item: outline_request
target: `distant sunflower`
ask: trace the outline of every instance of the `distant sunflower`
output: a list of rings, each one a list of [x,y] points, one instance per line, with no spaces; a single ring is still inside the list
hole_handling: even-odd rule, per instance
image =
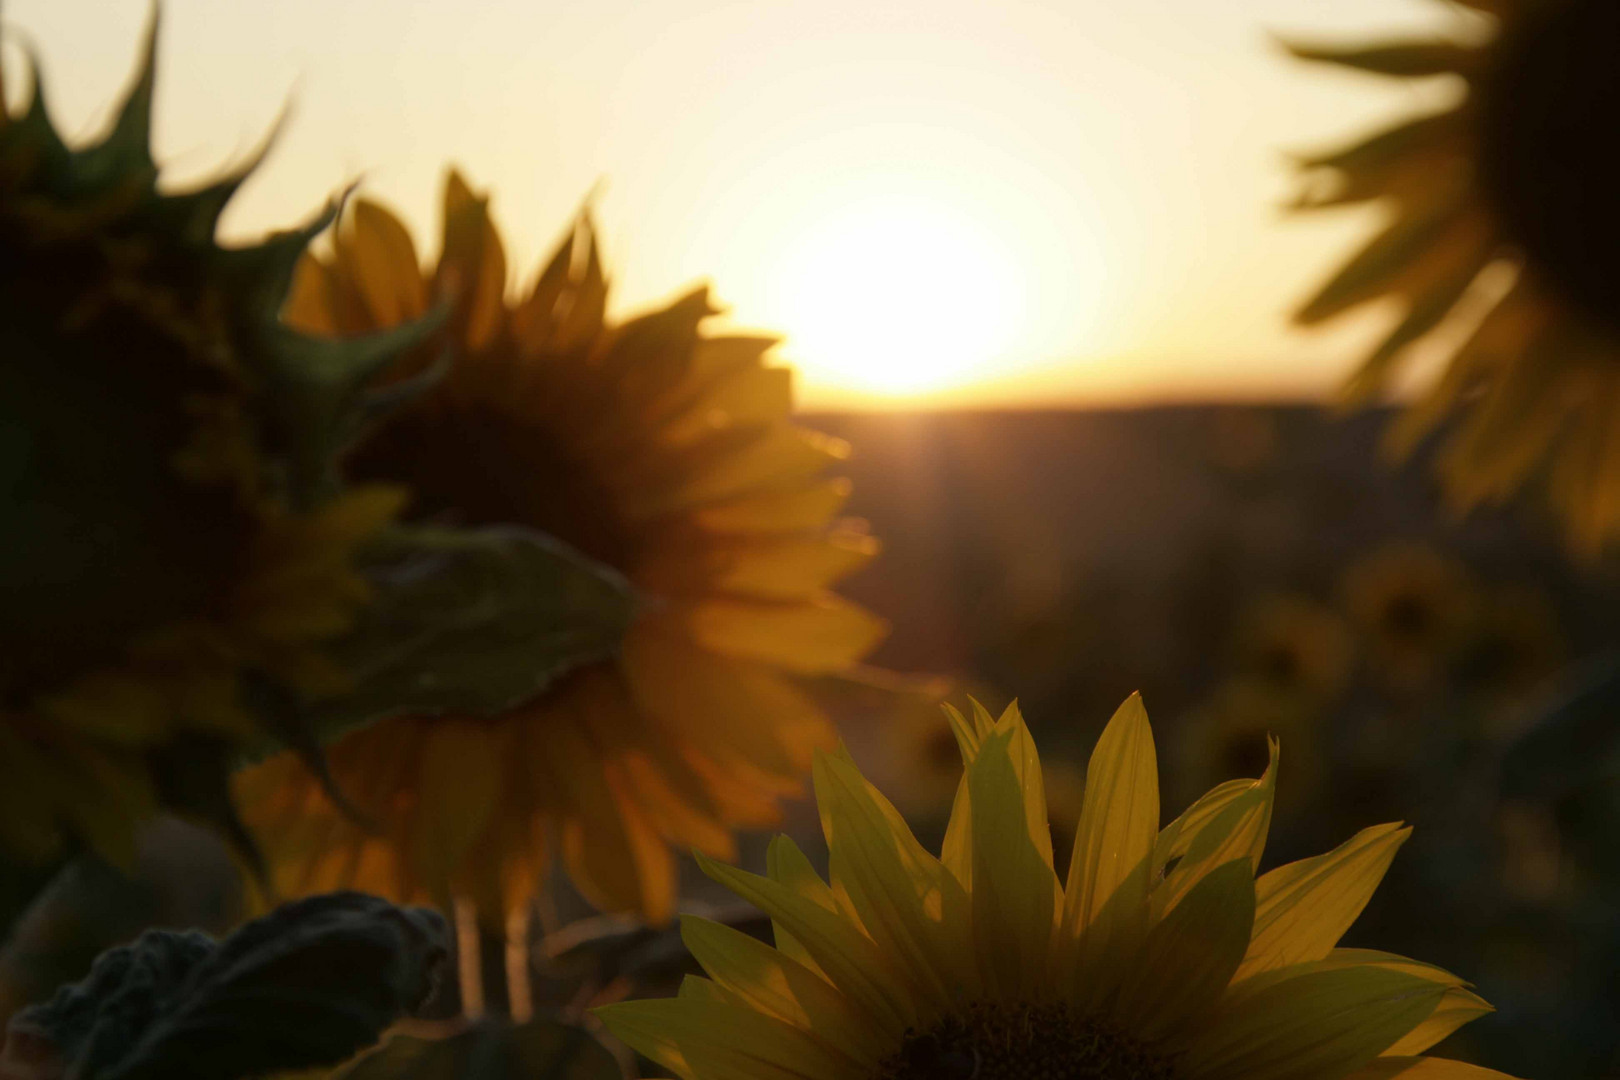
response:
[[[1132,697],[1107,726],[1090,761],[1083,808],[1065,883],[1054,872],[1041,769],[1032,739],[1014,707],[999,719],[950,717],[967,767],[940,858],[924,850],[893,808],[841,753],[817,756],[816,791],[832,863],[829,886],[786,836],[773,841],[764,878],[704,859],[706,872],[772,917],[776,947],[702,918],[683,917],[683,937],[709,978],[689,977],[676,998],[612,1004],[596,1011],[610,1031],[684,1080],[1027,1080],[1036,1076],[1131,1080],[1485,1080],[1501,1073],[1419,1054],[1490,1008],[1453,975],[1389,953],[1334,947],[1367,902],[1409,830],[1391,824],[1365,830],[1332,852],[1255,876],[1271,818],[1273,764],[1260,781],[1232,780],[1210,792],[1161,832],[1155,750],[1140,698]]]
[[[281,327],[277,316],[295,260],[321,223],[246,248],[223,249],[214,243],[216,221],[253,164],[193,192],[160,193],[149,144],[157,30],[154,22],[138,76],[107,135],[87,147],[69,148],[53,128],[37,76],[29,108],[17,114],[0,98],[0,513],[0,654],[0,849],[24,860],[49,860],[82,843],[120,862],[133,856],[134,829],[163,805],[231,824],[223,777],[235,754],[268,736],[245,701],[249,682],[307,696],[342,685],[320,646],[347,627],[368,593],[350,557],[399,507],[397,491],[373,488],[332,498],[322,452],[340,407],[316,419],[306,406],[327,389],[358,389],[346,353]],[[327,367],[316,387],[307,377],[311,359]]]
[[[1172,760],[1179,792],[1198,792],[1230,775],[1257,772],[1265,766],[1268,735],[1288,743],[1292,763],[1280,797],[1284,809],[1295,810],[1324,795],[1322,784],[1326,771],[1328,702],[1282,691],[1275,682],[1249,675],[1236,675],[1223,680],[1185,719],[1176,757]]]
[[[1560,669],[1567,658],[1568,647],[1555,604],[1544,591],[1526,584],[1498,586],[1487,591],[1481,599],[1478,618],[1471,627],[1457,665],[1457,674],[1464,687],[1485,700],[1499,704],[1509,715]]]
[[[276,759],[242,777],[259,834],[282,863],[279,884],[294,893],[351,885],[399,897],[469,896],[491,916],[527,903],[556,843],[575,884],[598,907],[666,919],[674,904],[673,844],[730,858],[733,827],[771,824],[832,729],[795,677],[842,670],[870,651],[886,630],[881,620],[828,592],[828,585],[870,559],[877,546],[862,530],[835,520],[848,486],[824,475],[846,446],[792,424],[790,371],[765,363],[774,338],[706,335],[700,325],[715,311],[702,287],[638,319],[610,322],[601,255],[588,221],[582,219],[521,298],[509,297],[505,255],[485,203],[452,171],[445,190],[443,240],[437,264],[424,273],[408,231],[385,208],[361,200],[341,226],[331,257],[304,261],[286,317],[306,330],[342,337],[416,317],[435,296],[453,297],[449,374],[354,450],[352,476],[408,484],[418,515],[472,525],[511,524],[549,533],[630,578],[644,603],[616,658],[577,671],[535,698],[496,716],[426,715],[390,720],[347,735],[328,748],[337,784],[377,820],[377,834],[343,818],[298,761]]]
[[[939,700],[943,693],[931,701],[913,700],[883,716],[883,723],[870,726],[871,747],[858,747],[856,752],[872,759],[868,772],[882,780],[899,808],[909,817],[942,820],[948,812],[960,780],[960,754],[951,731],[939,722]]]
[[[1444,418],[1458,418],[1439,465],[1449,493],[1461,507],[1504,498],[1540,477],[1579,549],[1596,552],[1620,525],[1620,273],[1620,210],[1612,196],[1611,129],[1620,112],[1620,73],[1612,54],[1620,33],[1620,6],[1609,0],[1458,0],[1469,18],[1456,35],[1351,47],[1291,47],[1302,58],[1396,77],[1457,76],[1465,92],[1454,106],[1415,117],[1341,149],[1300,159],[1308,184],[1298,203],[1307,209],[1378,201],[1390,211],[1388,225],[1297,313],[1301,322],[1315,323],[1384,296],[1400,298],[1405,316],[1350,380],[1349,396],[1362,401],[1389,387],[1415,345],[1430,339],[1476,294],[1490,309],[1451,358],[1447,369],[1407,412],[1394,431],[1396,445],[1407,448]],[[1485,271],[1500,265],[1512,282],[1491,300]]]
[[[1368,661],[1380,679],[1394,690],[1409,691],[1428,686],[1449,674],[1449,666],[1463,647],[1478,614],[1479,598],[1464,566],[1433,548],[1417,544],[1390,544],[1363,556],[1346,570],[1342,584],[1344,602],[1354,624],[1361,631]]]
[[[1235,640],[1237,671],[1260,682],[1285,699],[1318,702],[1332,698],[1344,689],[1354,657],[1354,642],[1348,626],[1336,612],[1304,595],[1276,594],[1259,598],[1242,611]]]

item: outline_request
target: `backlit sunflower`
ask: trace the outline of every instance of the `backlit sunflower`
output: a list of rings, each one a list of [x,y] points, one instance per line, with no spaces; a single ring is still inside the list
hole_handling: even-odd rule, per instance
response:
[[[817,756],[816,792],[832,861],[829,886],[785,836],[774,841],[763,878],[705,859],[707,872],[773,918],[776,947],[701,918],[683,918],[684,940],[710,977],[689,977],[677,998],[607,1005],[596,1012],[612,1033],[686,1080],[1026,1080],[1036,1077],[1178,1080],[1475,1080],[1502,1074],[1419,1054],[1490,1008],[1446,972],[1389,953],[1334,947],[1370,897],[1409,830],[1391,824],[1365,830],[1332,852],[1254,876],[1271,818],[1273,764],[1260,781],[1234,780],[1211,791],[1161,832],[1155,750],[1140,698],[1133,697],[1115,714],[1092,755],[1070,869],[1064,883],[1054,873],[1041,771],[1033,741],[1014,707],[999,719],[951,717],[967,769],[939,858],[920,847],[896,811],[841,754]]]
[[[437,295],[452,298],[451,367],[436,387],[358,446],[350,461],[353,477],[403,483],[413,491],[412,510],[425,518],[523,527],[549,533],[630,578],[643,601],[615,659],[578,670],[547,691],[494,716],[428,715],[398,718],[345,736],[328,749],[338,785],[375,819],[376,833],[343,818],[297,761],[274,760],[241,778],[258,832],[282,864],[278,882],[294,893],[351,885],[401,898],[467,896],[492,917],[525,904],[556,845],[575,883],[595,905],[665,920],[674,903],[673,844],[729,858],[734,827],[773,823],[779,798],[796,791],[814,749],[830,741],[830,725],[794,678],[845,669],[885,633],[882,621],[828,592],[829,584],[867,561],[876,544],[860,530],[835,520],[848,488],[824,472],[847,452],[843,444],[792,424],[790,371],[765,363],[773,338],[706,335],[700,325],[715,311],[703,287],[639,318],[610,322],[601,253],[584,219],[520,296],[510,296],[503,248],[485,203],[453,172],[446,185],[442,247],[436,264],[423,271],[409,233],[389,211],[362,200],[345,220],[329,257],[304,262],[286,317],[306,330],[343,337],[412,319]]]
[[[0,853],[40,862],[85,844],[120,862],[133,855],[134,828],[163,804],[231,825],[224,775],[235,753],[269,735],[245,701],[250,687],[317,695],[342,685],[320,646],[346,628],[368,593],[350,557],[399,508],[398,492],[374,488],[333,497],[326,453],[366,370],[388,355],[376,338],[350,350],[306,338],[279,325],[278,313],[296,258],[322,223],[248,247],[224,249],[214,243],[216,220],[253,164],[193,192],[162,193],[149,147],[156,25],[137,79],[104,138],[72,149],[54,131],[37,77],[29,107],[16,113],[0,98],[0,521],[0,655]]]
[[[1620,525],[1620,288],[1620,211],[1611,195],[1611,127],[1620,113],[1620,68],[1613,63],[1613,44],[1620,39],[1620,7],[1608,0],[1460,0],[1457,34],[1352,47],[1292,47],[1297,56],[1403,79],[1441,75],[1459,78],[1463,92],[1456,105],[1411,118],[1341,149],[1300,159],[1307,185],[1298,203],[1308,209],[1377,201],[1389,211],[1386,227],[1298,312],[1299,321],[1312,324],[1376,299],[1398,297],[1405,315],[1350,381],[1350,397],[1362,401],[1388,388],[1415,347],[1488,307],[1439,379],[1411,407],[1393,432],[1396,446],[1407,447],[1448,416],[1457,421],[1439,464],[1450,495],[1461,507],[1505,498],[1534,478],[1543,479],[1578,548],[1594,552]]]

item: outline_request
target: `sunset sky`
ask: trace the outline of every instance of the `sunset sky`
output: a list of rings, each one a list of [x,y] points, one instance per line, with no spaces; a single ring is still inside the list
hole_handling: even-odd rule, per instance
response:
[[[348,182],[399,208],[431,250],[444,165],[455,161],[492,201],[525,278],[592,190],[622,312],[664,297],[699,278],[710,279],[737,323],[785,332],[807,406],[1048,405],[1324,394],[1377,331],[1377,318],[1308,336],[1288,329],[1285,313],[1370,224],[1364,213],[1306,222],[1285,219],[1286,149],[1318,147],[1447,88],[1410,89],[1305,69],[1280,57],[1269,32],[1321,37],[1432,23],[1448,14],[1437,0],[754,0],[168,0],[164,7],[157,145],[175,180],[200,177],[251,148],[288,100],[293,113],[272,158],[230,212],[227,234],[242,237],[303,218]],[[149,7],[145,0],[6,0],[5,22],[42,55],[54,112],[68,133],[92,133],[127,76]]]

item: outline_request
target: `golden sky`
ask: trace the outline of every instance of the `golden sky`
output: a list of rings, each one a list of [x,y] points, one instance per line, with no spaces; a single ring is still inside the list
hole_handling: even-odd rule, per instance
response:
[[[444,164],[454,160],[492,199],[517,266],[530,270],[592,189],[622,312],[709,278],[737,324],[783,331],[807,406],[910,404],[1054,405],[1326,393],[1378,330],[1370,321],[1308,336],[1288,329],[1285,313],[1370,224],[1362,213],[1304,222],[1285,219],[1286,148],[1315,148],[1411,105],[1412,90],[1291,65],[1268,41],[1269,31],[1318,37],[1427,24],[1446,12],[1431,0],[292,0],[166,0],[158,104],[158,150],[176,178],[199,177],[248,150],[290,99],[291,120],[270,161],[231,209],[226,232],[243,237],[302,218],[352,180],[431,236]],[[70,133],[92,133],[127,76],[148,7],[146,0],[6,0],[5,21],[42,54],[57,122]]]

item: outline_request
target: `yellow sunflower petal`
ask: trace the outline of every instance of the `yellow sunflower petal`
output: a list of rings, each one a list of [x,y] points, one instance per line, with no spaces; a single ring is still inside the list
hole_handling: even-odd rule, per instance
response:
[[[298,261],[287,298],[282,309],[282,317],[289,325],[305,332],[333,336],[343,336],[348,330],[348,325],[339,316],[335,295],[339,287],[336,270],[307,251]]]
[[[869,1071],[892,1047],[884,1033],[821,976],[760,941],[733,928],[692,916],[681,916],[682,939],[693,956],[715,982],[759,1010],[791,1024],[845,1050]]]
[[[1054,872],[1030,836],[1025,801],[1013,755],[1015,732],[1001,729],[987,737],[968,772],[973,842],[972,903],[974,944],[986,992],[1005,997],[1016,997],[1036,991],[1044,980],[1053,930],[1056,883]]]
[[[916,993],[942,1013],[963,993],[976,988],[967,946],[970,933],[967,895],[955,878],[918,843],[896,809],[868,784],[848,757],[819,754],[814,765],[815,792],[831,857],[832,888],[843,891],[871,938],[907,972]]]
[[[678,1033],[685,1016],[672,998],[624,1002],[595,1008],[592,1012],[610,1033],[638,1053],[668,1068],[681,1080],[698,1080],[678,1045]]]
[[[848,445],[839,440],[791,426],[775,424],[752,430],[727,428],[694,446],[675,453],[643,475],[626,478],[624,511],[632,522],[709,504],[726,502],[762,490],[799,488],[832,464],[849,456]]]
[[[1187,810],[1161,830],[1155,842],[1152,861],[1155,868],[1163,868],[1173,860],[1178,860],[1185,856],[1195,838],[1224,811],[1235,802],[1251,792],[1255,782],[1251,779],[1234,779],[1220,784],[1195,801]]]
[[[626,778],[613,762],[603,760],[579,734],[561,725],[551,735],[555,758],[550,764],[553,781],[569,794],[570,812],[562,819],[560,851],[579,890],[595,905],[607,911],[639,911],[652,923],[666,922],[674,907],[674,864],[670,851],[637,803]]]
[[[992,733],[1009,733],[1008,753],[1023,796],[1025,832],[1037,853],[1050,870],[1053,866],[1051,832],[1042,771],[1034,740],[1023,719],[1017,702],[1013,701],[987,729],[981,729],[981,739]],[[988,721],[988,713],[974,700],[976,714],[982,713]]]
[[[1118,710],[1101,735],[1087,768],[1086,791],[1065,890],[1065,928],[1075,933],[1088,926],[1116,889],[1128,879],[1139,863],[1149,855],[1158,832],[1159,800],[1156,754],[1149,723],[1139,695],[1133,694]]]
[[[1253,939],[1237,976],[1241,979],[1258,972],[1326,957],[1364,908],[1411,829],[1395,824],[1367,828],[1332,852],[1279,867],[1262,876],[1256,884],[1257,900]]]
[[[791,369],[780,367],[747,367],[723,375],[706,386],[689,409],[664,426],[664,435],[676,442],[687,442],[710,430],[731,425],[754,425],[787,419],[791,412],[793,396],[793,373]]]
[[[1194,886],[1180,904],[1150,931],[1140,954],[1132,963],[1114,1006],[1114,1014],[1138,1036],[1152,1041],[1169,1036],[1213,1005],[1226,989],[1245,953],[1255,916],[1255,883],[1249,861],[1239,858],[1214,869]]]
[[[941,862],[965,889],[971,890],[973,867],[971,798],[965,774],[956,790],[941,850]]]
[[[958,784],[941,849],[941,861],[966,890],[972,888],[972,833],[971,800],[965,771]],[[988,733],[990,725],[981,734],[975,721],[969,721],[953,706],[947,703],[941,706],[961,751],[965,770],[977,755],[984,734]]]
[[[1325,1080],[1345,1076],[1371,1061],[1424,1021],[1444,995],[1444,988],[1417,976],[1375,967],[1354,967],[1334,970],[1310,970],[1251,992],[1234,991],[1196,1035],[1186,1039],[1183,1062],[1187,1072],[1204,1080],[1294,1080],[1303,1076]]]
[[[1224,801],[1222,807],[1187,839],[1184,854],[1153,889],[1150,898],[1151,918],[1155,921],[1169,911],[1204,874],[1232,858],[1245,856],[1257,870],[1262,855],[1272,815],[1279,748],[1275,739],[1270,742],[1270,762],[1264,776]]]
[[[379,325],[392,326],[411,321],[424,313],[428,305],[426,284],[421,273],[415,247],[407,229],[395,216],[378,204],[366,199],[357,199],[336,246],[337,259],[357,288],[373,322]]]
[[[749,659],[718,654],[681,635],[677,629],[644,620],[627,634],[622,644],[622,669],[636,706],[668,727],[674,737],[716,760],[738,757],[768,773],[784,777],[799,777],[809,765],[813,749],[831,744],[833,731],[824,714],[808,696],[775,671]]]
[[[790,837],[780,833],[768,844],[766,860],[767,877],[791,889],[829,911],[838,911],[839,904],[830,887],[819,877],[807,858]],[[772,919],[774,944],[784,955],[825,978],[825,974],[810,954],[781,923]]]
[[[667,1066],[702,1080],[848,1080],[851,1059],[814,1041],[807,1033],[779,1020],[724,1001],[684,995],[678,998],[608,1005],[593,1011],[612,1033],[637,1050]]]
[[[435,287],[457,298],[458,337],[473,351],[493,341],[505,318],[506,259],[499,234],[490,218],[487,198],[475,195],[457,169],[449,171],[443,197],[443,235]]]
[[[1368,949],[1336,947],[1322,960],[1315,963],[1322,969],[1356,966],[1376,966],[1420,977],[1446,987],[1458,987],[1466,985],[1463,979],[1439,967],[1392,953]],[[1279,973],[1273,972],[1264,977]]]
[[[800,601],[816,599],[827,587],[865,565],[880,552],[878,540],[862,531],[846,528],[812,536],[791,536],[768,539],[722,549],[718,556],[726,565],[711,584],[717,590],[772,600]]]
[[[655,754],[633,749],[625,751],[622,762],[632,790],[661,834],[679,847],[697,849],[713,857],[729,861],[735,858],[736,844],[729,829],[719,820],[701,780],[680,761],[667,754]]]
[[[689,606],[684,615],[693,637],[702,645],[718,653],[770,663],[790,671],[813,674],[845,668],[867,654],[889,632],[886,621],[839,597],[828,595],[811,602],[773,603],[714,598]]]
[[[1147,715],[1139,695],[1133,694],[1116,712],[1099,739],[1088,766],[1084,799],[1064,893],[1061,938],[1078,943],[1068,973],[1073,990],[1094,1001],[1115,985],[1124,973],[1118,966],[1119,958],[1134,952],[1145,933],[1150,872],[1149,861],[1159,829],[1160,810],[1156,754]]]
[[[536,277],[527,295],[512,308],[511,317],[513,332],[524,351],[532,355],[540,355],[553,345],[552,337],[555,331],[559,303],[568,287],[573,264],[578,221],[570,224],[563,239]]]
[[[412,816],[409,855],[434,883],[447,882],[496,809],[501,796],[502,756],[497,732],[477,720],[457,723],[439,723],[424,731],[417,787],[417,813]]]
[[[1448,987],[1434,1011],[1427,1019],[1386,1051],[1386,1055],[1412,1055],[1422,1053],[1442,1041],[1464,1025],[1494,1011],[1493,1007],[1471,991],[1458,987]]]
[[[761,909],[783,928],[805,949],[832,984],[864,1010],[892,1037],[896,1037],[916,1021],[916,1011],[894,966],[868,936],[842,916],[793,888],[698,855],[699,864],[710,878]]]
[[[831,521],[847,501],[853,487],[846,478],[836,478],[785,491],[770,492],[704,507],[694,511],[694,519],[701,528],[717,533],[759,533],[788,532],[817,529]]]
[[[1516,1080],[1506,1074],[1476,1065],[1439,1058],[1390,1056],[1381,1058],[1350,1075],[1346,1080],[1438,1080]]]

